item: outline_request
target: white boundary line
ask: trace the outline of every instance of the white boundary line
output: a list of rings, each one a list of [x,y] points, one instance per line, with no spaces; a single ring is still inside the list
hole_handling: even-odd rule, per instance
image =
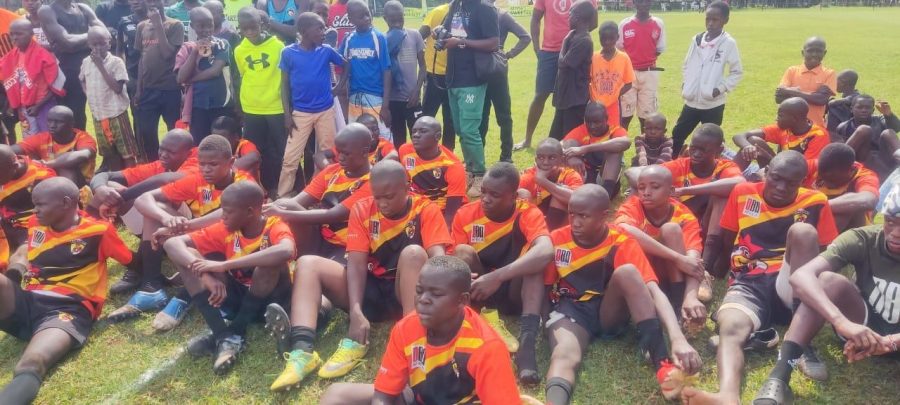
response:
[[[186,351],[182,346],[176,350],[172,356],[144,372],[133,382],[129,384],[123,389],[101,402],[104,405],[113,405],[122,403],[124,397],[136,393],[144,388],[158,376],[163,373],[171,369],[176,363],[183,356]]]

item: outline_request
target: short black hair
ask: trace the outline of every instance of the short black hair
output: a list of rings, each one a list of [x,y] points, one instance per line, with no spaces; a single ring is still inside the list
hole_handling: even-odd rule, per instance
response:
[[[312,12],[304,12],[299,14],[296,18],[296,23],[298,31],[302,33],[304,31],[309,28],[315,23],[320,23],[324,25],[326,24],[319,15]]]
[[[230,185],[223,190],[221,197],[222,202],[230,205],[231,202],[239,203],[243,206],[248,207],[261,207],[265,200],[266,196],[262,188],[256,182],[245,180],[241,180]]]
[[[467,263],[461,259],[454,256],[443,255],[429,258],[423,266],[423,271],[431,271],[446,274],[451,277],[451,283],[456,290],[462,293],[470,292],[471,287],[472,273]]]
[[[513,188],[517,188],[520,180],[520,178],[518,170],[514,164],[507,162],[499,162],[495,164],[487,171],[486,176],[495,179],[502,179],[506,183],[512,185]]]
[[[859,100],[864,99],[871,100],[874,104],[875,100],[874,97],[868,94],[863,93],[856,96],[851,104],[851,105],[855,105]]]
[[[212,122],[211,129],[224,131],[230,134],[240,137],[241,133],[241,127],[234,118],[227,116],[222,116],[217,118]]]
[[[224,137],[220,135],[212,134],[205,137],[200,143],[198,147],[198,152],[207,152],[207,151],[219,153],[221,156],[229,158],[233,156],[232,148],[230,142]]]
[[[856,158],[854,149],[848,145],[843,143],[830,143],[824,148],[822,150],[818,158],[819,168],[821,170],[830,170],[839,168],[848,169],[854,164]]]
[[[590,13],[595,13],[596,15],[597,10],[591,1],[587,0],[577,0],[571,7],[570,11],[574,14],[580,19],[582,19],[590,16],[589,12]]]
[[[545,145],[553,147],[555,151],[562,155],[563,151],[562,145],[560,141],[554,138],[545,138],[538,143],[535,149],[536,150],[540,148]]]
[[[714,123],[704,123],[698,127],[698,129],[694,132],[694,136],[700,136],[709,138],[717,141],[720,143],[724,142],[724,132],[720,126]]]
[[[238,20],[255,20],[261,22],[261,16],[258,9],[251,6],[245,6],[240,9],[237,14]]]
[[[615,30],[617,35],[618,35],[618,24],[613,21],[604,21],[600,26],[598,31],[601,32],[605,30]]]
[[[351,7],[362,7],[369,11],[369,8],[367,3],[361,0],[351,0],[346,3],[346,8],[349,14]]]
[[[726,20],[729,19],[730,13],[730,6],[726,3],[722,1],[714,1],[708,5],[707,9],[711,9],[713,8],[718,10]]]
[[[859,77],[857,72],[851,69],[846,70],[842,71],[837,75],[838,79],[846,80],[850,86],[855,87],[857,84]]]

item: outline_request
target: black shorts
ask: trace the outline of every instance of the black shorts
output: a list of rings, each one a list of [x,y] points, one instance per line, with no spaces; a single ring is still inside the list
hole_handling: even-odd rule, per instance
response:
[[[863,324],[881,336],[885,336],[900,333],[900,323],[890,323],[884,320],[881,314],[878,313],[865,298],[861,297],[865,302],[867,310],[866,317]],[[837,333],[832,326],[832,330],[836,333],[835,334],[842,343],[846,343],[847,341],[844,337]],[[900,353],[892,353],[897,356],[900,356]]]
[[[27,341],[40,331],[53,328],[61,329],[70,335],[76,343],[76,347],[80,347],[84,344],[92,329],[94,322],[91,314],[83,304],[71,298],[48,295],[23,290],[18,286],[14,286],[15,312],[8,318],[0,321],[0,329],[20,339]]]
[[[746,314],[754,322],[754,331],[767,329],[775,325],[789,325],[794,311],[783,303],[776,290],[776,283],[778,272],[751,277],[745,277],[740,280],[736,280],[728,288],[718,311],[725,309],[736,309]]]
[[[363,313],[369,321],[376,322],[382,322],[392,320],[399,320],[403,314],[402,307],[397,297],[395,284],[396,280],[376,277],[367,272],[366,282],[362,306]]]
[[[494,294],[484,301],[473,304],[478,307],[484,307],[497,309],[500,314],[508,316],[518,316],[522,314],[522,308],[521,303],[510,298],[511,281],[504,281]]]
[[[602,297],[596,297],[587,301],[577,301],[563,296],[555,305],[546,324],[549,329],[556,320],[564,318],[568,319],[588,331],[593,337],[605,340],[613,339],[622,335],[625,331],[627,322],[620,326],[610,329],[603,329],[600,317],[600,307],[602,303]]]
[[[226,319],[233,319],[237,314],[245,298],[249,292],[249,287],[245,285],[229,274],[224,279],[226,290],[226,297],[220,308]],[[273,303],[277,303],[288,313],[290,313],[291,295],[291,284],[279,283],[266,299],[265,304],[254,319],[260,321],[264,320],[263,316],[267,305]]]
[[[337,245],[331,243],[323,240],[321,243],[319,250],[319,256],[332,260],[341,264],[346,267],[347,264],[347,254],[345,246]]]

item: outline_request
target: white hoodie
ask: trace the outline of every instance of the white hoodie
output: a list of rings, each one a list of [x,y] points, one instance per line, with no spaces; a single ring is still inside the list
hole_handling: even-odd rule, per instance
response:
[[[682,69],[683,75],[682,96],[687,106],[701,110],[711,109],[725,104],[727,93],[733,91],[741,80],[743,73],[739,52],[735,41],[728,33],[723,31],[717,38],[710,42],[705,42],[705,32],[692,38]],[[713,91],[717,87],[720,93],[718,97],[713,97]]]

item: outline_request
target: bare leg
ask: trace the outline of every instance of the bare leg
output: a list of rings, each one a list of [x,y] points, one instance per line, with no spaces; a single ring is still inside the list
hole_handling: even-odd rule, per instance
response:
[[[632,265],[628,264],[617,268],[611,278],[600,308],[600,315],[601,325],[604,330],[614,330],[628,322],[629,317],[636,323],[656,317],[656,310],[650,293],[637,269]]]
[[[706,229],[704,247],[702,257],[710,273],[719,278],[724,278],[727,269],[726,258],[719,257],[721,250],[721,238],[722,230],[720,225],[720,221],[727,201],[727,197],[720,197],[714,196],[710,198],[706,214]]]
[[[870,126],[866,125],[860,125],[846,141],[847,145],[854,149],[856,156],[856,160],[859,162],[865,162],[869,157],[871,150],[871,141],[874,135]]]
[[[570,401],[576,380],[576,375],[580,367],[583,358],[583,354],[590,342],[590,333],[581,326],[565,318],[557,321],[553,324],[550,334],[551,356],[550,365],[547,373],[545,393],[547,404],[565,404]]]
[[[7,319],[15,313],[15,287],[13,282],[4,274],[0,274],[0,319]]]
[[[56,364],[70,351],[75,343],[68,333],[60,329],[51,328],[40,331],[31,338],[14,370],[14,378],[0,392],[0,403],[6,404],[31,403],[38,394],[41,383],[49,368]]]
[[[850,321],[861,324],[865,322],[867,309],[864,301],[855,285],[843,275],[831,272],[825,272],[819,275],[818,279],[830,301],[832,301]],[[809,306],[802,303],[795,312],[790,325],[783,340],[797,343],[804,347],[809,344],[825,323],[825,319]]]
[[[532,138],[538,124],[543,113],[546,101],[551,93],[537,93],[531,103],[529,109],[526,126],[526,133],[525,138],[522,143],[515,144],[513,150],[519,150],[531,147]]]
[[[618,181],[622,170],[622,158],[623,154],[621,153],[606,153],[602,172],[600,177],[603,182],[609,181],[616,182]]]
[[[744,364],[744,353],[742,347],[744,343],[753,331],[753,322],[745,313],[737,309],[727,308],[719,311],[718,316],[720,339],[717,354],[717,364],[719,376],[719,393],[713,393],[702,391],[689,387],[684,389],[682,396],[683,403],[691,405],[711,405],[726,404],[731,405],[740,403],[740,387],[742,371]]]
[[[420,272],[428,258],[427,252],[420,245],[409,245],[401,251],[397,267],[397,276],[395,281],[396,285],[395,291],[403,309],[404,316],[415,310],[416,292],[416,287]]]
[[[320,405],[367,405],[372,403],[375,391],[373,384],[350,383],[335,383],[330,385],[320,399]]]
[[[349,307],[349,301],[347,291],[347,281],[346,270],[342,264],[319,256],[306,255],[301,257],[297,263],[297,269],[294,275],[294,281],[291,300],[292,304],[290,317],[292,326],[303,326],[315,330],[317,324],[318,314],[322,300],[323,294],[333,303],[344,310]]]
[[[468,264],[472,273],[478,275],[484,274],[486,271],[480,260],[476,251],[469,245],[462,244],[455,246],[454,255]]]

